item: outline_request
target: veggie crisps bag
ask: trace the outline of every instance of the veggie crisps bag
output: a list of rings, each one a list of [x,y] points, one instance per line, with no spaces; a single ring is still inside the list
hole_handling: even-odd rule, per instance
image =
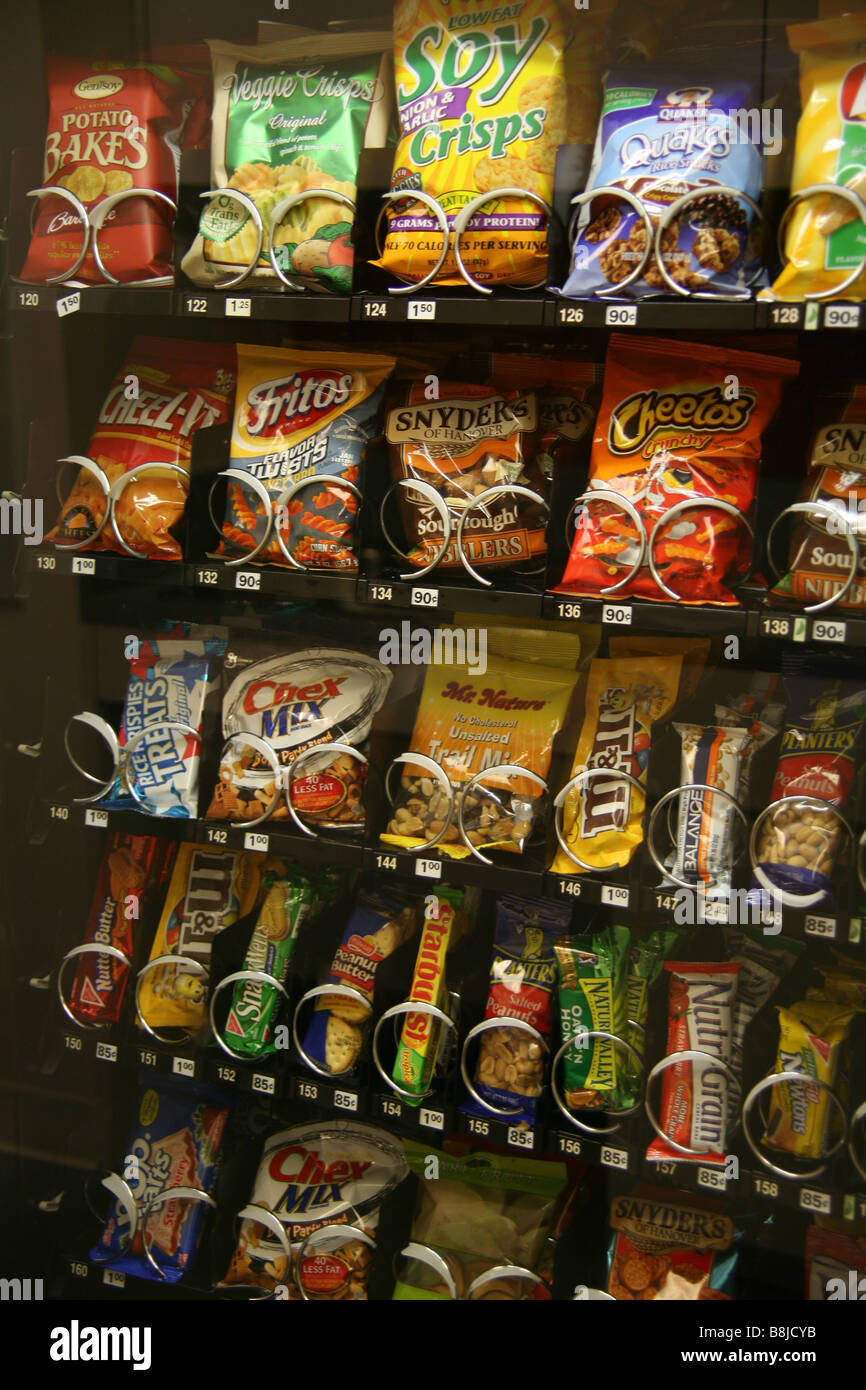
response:
[[[395,43],[397,96],[402,134],[395,155],[392,190],[420,189],[439,201],[451,229],[458,214],[477,195],[505,187],[520,187],[551,201],[556,149],[566,139],[567,99],[563,53],[568,10],[563,0],[527,0],[520,6],[465,14],[444,0],[402,0],[395,9]],[[461,249],[467,269],[479,282],[531,286],[544,281],[547,261],[546,218],[538,206],[524,197],[492,199],[473,220],[473,231],[462,238]],[[408,200],[390,205],[385,251],[376,264],[413,283],[433,270],[442,249],[442,232],[431,211]],[[464,284],[450,251],[435,283]]]
[[[724,581],[733,573],[744,573],[752,557],[752,538],[736,516],[710,505],[719,500],[749,520],[754,512],[762,436],[777,407],[784,378],[797,373],[797,364],[786,359],[723,348],[612,334],[608,350],[603,400],[596,423],[588,488],[617,492],[636,508],[648,541],[663,514],[676,504],[706,499],[707,506],[683,511],[669,526],[661,525],[652,550],[658,575],[682,602],[733,605],[737,601]],[[640,555],[638,534],[631,516],[603,501],[581,511],[560,590],[595,596],[624,578]],[[639,570],[617,593],[658,600],[669,598],[652,577],[645,554]]]
[[[230,468],[250,476],[250,487],[230,479],[219,553],[252,551],[264,541],[269,513],[286,490],[304,480],[310,483],[284,505],[274,520],[287,549],[299,565],[309,568],[358,569],[354,541],[361,467],[367,444],[374,434],[385,383],[395,359],[366,353],[339,354],[238,345],[238,383],[231,446]],[[273,533],[254,559],[285,565],[290,564]],[[334,483],[315,484],[319,474],[337,478],[354,487],[355,492]],[[266,512],[261,492],[263,487],[270,498]]]
[[[273,211],[285,198],[311,190],[330,190],[354,204],[359,153],[364,145],[384,146],[390,101],[390,60],[379,56],[385,36],[365,32],[315,35],[251,47],[211,40],[215,92],[210,187],[238,189],[253,200],[264,224],[266,249]],[[349,292],[352,286],[353,249],[350,235],[355,210],[344,201],[326,196],[302,200],[286,213],[274,235],[275,257],[283,273],[307,289]],[[256,249],[256,232],[252,216],[240,201],[222,194],[207,204],[201,218],[199,233],[181,265],[184,271],[197,285],[217,284],[248,264]],[[252,274],[253,280],[280,285],[264,249]]]
[[[88,457],[102,469],[109,485],[144,464],[178,465],[188,473],[194,436],[197,430],[226,422],[234,383],[234,365],[231,345],[137,336],[106,397],[88,446]],[[180,561],[182,548],[172,532],[184,513],[188,483],[168,467],[163,473],[150,469],[123,488],[115,509],[116,524],[127,545],[138,555]],[[84,540],[104,521],[107,497],[90,469],[81,468],[48,539],[60,546]],[[125,552],[108,522],[84,549]]]

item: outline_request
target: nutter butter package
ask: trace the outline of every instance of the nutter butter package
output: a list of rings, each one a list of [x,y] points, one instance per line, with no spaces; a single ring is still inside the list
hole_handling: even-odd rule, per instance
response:
[[[857,1009],[832,1000],[807,999],[778,1009],[779,1039],[775,1071],[795,1072],[803,1076],[803,1085],[783,1083],[775,1084],[770,1093],[769,1114],[762,1142],[766,1147],[805,1159],[819,1159],[823,1156],[832,1123],[838,1119],[838,1111],[823,1088],[808,1084],[810,1079],[822,1081],[832,1088],[836,1087],[849,1028]]]
[[[431,1004],[447,1012],[448,989],[445,971],[447,953],[469,926],[470,920],[464,907],[465,893],[460,889],[444,887],[427,896],[408,1001]],[[401,1095],[401,1099],[411,1106],[419,1105],[430,1088],[439,1057],[443,1026],[436,1018],[423,1012],[405,1014],[393,1068],[393,1079],[406,1091],[416,1091],[416,1096]]]
[[[630,933],[628,927],[612,925],[597,933],[565,938],[554,943],[559,979],[558,998],[562,1043],[574,1039],[577,1035],[598,1031],[609,1033],[629,1043],[627,974]],[[572,1110],[619,1108],[624,1104],[628,1054],[609,1039],[594,1038],[583,1046],[575,1044],[565,1054],[563,1064],[565,1103]]]

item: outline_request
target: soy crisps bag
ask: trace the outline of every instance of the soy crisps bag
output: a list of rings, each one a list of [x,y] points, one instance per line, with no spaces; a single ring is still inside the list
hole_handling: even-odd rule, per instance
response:
[[[444,0],[398,0],[394,25],[396,85],[401,131],[392,173],[392,190],[422,190],[439,201],[451,229],[460,210],[481,193],[515,185],[551,201],[557,147],[566,140],[568,109],[564,52],[571,11],[564,0],[527,0],[521,5],[474,11]],[[481,282],[529,286],[545,281],[547,262],[546,217],[536,204],[520,196],[490,200],[460,242],[466,268]],[[413,283],[434,269],[442,248],[442,233],[431,211],[409,200],[391,205],[384,252],[376,264]],[[435,283],[463,284],[451,250]]]

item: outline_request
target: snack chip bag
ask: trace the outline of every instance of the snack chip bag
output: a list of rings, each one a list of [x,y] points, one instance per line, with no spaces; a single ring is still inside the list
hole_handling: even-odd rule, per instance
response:
[[[761,149],[759,132],[737,117],[756,105],[751,82],[726,79],[713,86],[707,71],[695,71],[691,64],[675,70],[649,67],[612,70],[605,79],[604,100],[587,188],[622,188],[638,199],[655,229],[672,204],[691,190],[707,189],[707,196],[695,199],[662,235],[662,262],[675,287],[665,281],[652,251],[641,275],[618,291],[630,297],[675,293],[676,288],[742,295],[753,277],[756,248],[751,231],[755,217],[749,205],[733,193],[713,193],[713,188],[732,188],[756,201],[761,190]],[[623,283],[643,258],[647,239],[646,225],[629,203],[608,193],[582,206],[572,256],[572,270],[561,293],[573,297],[585,297]]]
[[[100,480],[90,468],[81,467],[54,526],[46,538],[61,548],[75,543],[77,550],[109,550],[144,557],[181,560],[181,546],[173,533],[184,514],[189,481],[174,471],[175,466],[189,473],[194,434],[200,429],[225,423],[234,386],[234,367],[232,345],[143,337],[136,337],[106,396],[88,446],[88,457],[102,473]],[[119,488],[122,477],[145,465],[167,465],[162,471],[152,467],[122,487],[113,514],[124,547],[106,516],[108,487]]]
[[[581,444],[590,438],[597,408],[597,389],[602,377],[602,363],[592,361],[555,361],[548,357],[496,352],[491,354],[490,377],[500,388],[534,389],[539,401],[538,446],[535,462],[549,485],[556,469],[562,465],[576,466],[582,462]]]
[[[729,1215],[705,1200],[640,1185],[632,1193],[615,1196],[611,1204],[611,1236],[608,1251],[608,1291],[619,1301],[681,1301],[730,1299],[733,1295],[733,1282],[737,1258],[735,1246],[736,1231]]]
[[[238,345],[238,382],[231,445],[230,468],[249,477],[248,485],[235,478],[229,480],[219,553],[251,553],[251,560],[287,565],[295,561],[295,567],[356,571],[355,529],[365,449],[375,432],[385,382],[395,363],[393,358],[358,352],[348,354]],[[308,484],[278,507],[284,494],[301,482]],[[315,482],[322,475],[340,482]]]
[[[563,52],[571,17],[564,0],[526,0],[520,7],[465,13],[443,0],[397,0],[394,25],[396,82],[401,134],[393,166],[392,191],[406,191],[406,200],[389,205],[387,239],[377,265],[412,283],[433,271],[442,250],[442,230],[431,210],[411,199],[418,188],[438,201],[451,232],[459,212],[478,195],[516,186],[551,203],[556,150],[567,138],[568,100]],[[493,198],[481,209],[460,241],[465,268],[481,283],[531,287],[545,282],[547,266],[546,215],[534,201],[518,196]],[[434,283],[463,284],[451,249]]]
[[[208,972],[213,937],[253,909],[261,881],[261,857],[244,852],[180,843],[150,955],[150,962],[166,954],[190,958]],[[195,1034],[206,1021],[207,975],[189,968],[166,965],[149,970],[142,980],[139,1001],[140,1014],[153,1029],[184,1028]]]
[[[659,635],[643,636],[639,634],[611,634],[608,640],[608,654],[609,658],[622,657],[642,657],[651,659],[662,654],[680,653],[683,657],[679,687],[679,698],[685,701],[694,696],[710,654],[711,638],[678,637]]]
[[[629,955],[630,933],[628,927],[611,925],[596,933],[564,938],[554,943],[559,979],[558,996],[562,1043],[574,1039],[577,1035],[599,1031],[609,1033],[628,1042],[628,999],[627,968]],[[565,1053],[563,1061],[563,1095],[569,1110],[621,1108],[625,1102],[625,1068],[630,1059],[626,1052],[607,1039],[595,1038],[581,1045],[577,1042]]]
[[[791,50],[799,54],[801,110],[797,128],[790,194],[817,184],[844,186],[866,202],[866,103],[862,97],[866,80],[866,14],[860,13],[788,27]],[[841,288],[866,256],[866,228],[855,205],[837,194],[805,198],[793,212],[785,234],[785,263],[770,291],[764,291],[761,297],[795,301],[839,287],[839,297],[861,301],[866,295],[866,272],[859,274],[847,288]]]
[[[639,533],[631,515],[606,500],[589,504],[580,512],[560,591],[599,596],[616,586],[618,599],[631,595],[663,601],[674,597],[685,603],[737,604],[729,587],[732,577],[745,575],[752,558],[752,536],[739,519],[753,520],[762,435],[777,407],[784,378],[797,374],[797,364],[787,359],[666,339],[634,339],[613,333],[609,343],[602,405],[596,420],[588,488],[617,492],[638,512],[647,548],[641,558]],[[661,519],[672,507],[691,504],[667,525]],[[632,578],[620,584],[640,559]],[[657,577],[649,569],[650,548]]]
[[[443,886],[427,896],[413,975],[407,1000],[433,1005],[447,1012],[448,991],[445,972],[447,952],[469,928],[470,920],[464,908],[465,890]],[[401,1094],[401,1100],[412,1106],[419,1106],[430,1089],[439,1057],[443,1026],[440,1020],[424,1012],[405,1014],[392,1072],[393,1080],[412,1095]]]
[[[830,1000],[806,999],[786,1008],[778,1006],[779,1038],[775,1072],[798,1072],[804,1079],[804,1084],[787,1083],[775,1084],[770,1092],[769,1113],[762,1143],[770,1149],[790,1153],[801,1159],[819,1159],[823,1157],[832,1119],[839,1118],[825,1089],[807,1084],[810,1078],[822,1081],[832,1088],[836,1085],[843,1050],[848,1038],[849,1026],[858,1009]]]
[[[584,718],[570,776],[592,769],[609,769],[612,773],[625,772],[645,784],[650,752],[653,723],[667,716],[676,701],[683,658],[682,653],[669,653],[653,662],[643,657],[592,661],[587,684]],[[562,837],[576,858],[598,870],[620,867],[629,861],[643,839],[643,815],[646,801],[631,785],[620,778],[593,776],[567,795],[562,812]],[[551,867],[554,873],[571,874],[588,872],[586,867],[575,862],[560,844]]]
[[[374,32],[314,34],[251,47],[211,40],[214,87],[211,189],[236,189],[253,201],[264,226],[264,246],[250,280],[282,287],[266,252],[275,212],[290,197],[316,192],[287,209],[274,233],[274,258],[282,273],[305,289],[345,292],[352,290],[353,248],[351,238],[359,154],[365,145],[383,147],[387,134],[391,89],[390,58],[380,57],[384,35]],[[205,205],[197,236],[181,267],[196,284],[215,287],[249,263],[256,250],[256,226],[248,207],[224,192]]]

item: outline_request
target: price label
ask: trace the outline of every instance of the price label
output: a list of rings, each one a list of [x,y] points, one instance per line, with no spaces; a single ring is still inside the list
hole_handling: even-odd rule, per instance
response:
[[[50,818],[61,821],[69,821],[69,807],[61,805],[51,805],[49,809]]]
[[[266,1094],[273,1094],[275,1090],[275,1081],[274,1077],[266,1074],[254,1073],[251,1080],[251,1090]]]
[[[368,300],[364,302],[362,309],[363,317],[367,319],[376,319],[383,320],[388,317],[389,301],[381,299],[379,300]]]
[[[244,849],[260,852],[267,852],[269,847],[269,835],[258,832],[246,832],[244,836]]]
[[[638,309],[636,305],[608,305],[605,314],[605,325],[618,327],[631,326],[636,326],[638,321]]]
[[[103,1271],[103,1284],[108,1287],[125,1288],[126,1278],[125,1272],[107,1269]]]
[[[390,1118],[399,1118],[402,1114],[402,1104],[397,1100],[384,1097],[380,1097],[380,1107],[383,1115]]]
[[[829,304],[824,307],[823,318],[823,327],[828,328],[838,328],[857,329],[860,324],[860,307],[856,305],[840,304]]]
[[[727,924],[729,916],[728,904],[721,901],[707,901],[704,905],[704,915],[707,922]]]
[[[261,574],[257,572],[245,571],[238,571],[235,576],[235,588],[239,590],[254,591],[260,590],[261,586]]]
[[[560,878],[559,883],[560,896],[567,896],[576,898],[581,896],[581,885],[580,881],[570,879]]]
[[[488,1121],[471,1116],[469,1116],[467,1122],[467,1127],[470,1133],[483,1137],[489,1135],[490,1130],[490,1126]]]
[[[415,866],[416,876],[437,879],[441,878],[442,865],[440,860],[423,858],[417,860]]]
[[[392,587],[385,585],[368,585],[368,597],[370,601],[377,602],[390,602],[392,599]]]
[[[378,869],[396,872],[397,868],[397,857],[393,855],[384,854],[376,852],[376,866]]]
[[[335,1107],[345,1110],[356,1112],[358,1109],[358,1095],[352,1092],[340,1090],[334,1090],[333,1099]]]
[[[800,306],[794,305],[774,306],[770,312],[770,319],[773,326],[794,328],[799,326],[801,318],[801,311]]]
[[[117,1062],[117,1049],[116,1045],[104,1042],[97,1042],[95,1050],[95,1055],[97,1060],[102,1060],[111,1063]]]
[[[507,1132],[507,1144],[510,1146],[528,1150],[534,1149],[534,1135],[532,1130],[518,1126],[509,1126]]]
[[[423,1127],[440,1131],[444,1130],[445,1120],[444,1112],[437,1110],[429,1109],[422,1107],[419,1113],[419,1125]]]
[[[217,586],[219,576],[217,569],[196,569],[196,583],[201,585],[210,586]]]
[[[809,1188],[803,1188],[799,1195],[799,1206],[803,1209],[815,1211],[825,1214],[830,1214],[832,1210],[832,1199],[829,1193]]]
[[[407,319],[417,321],[433,321],[436,317],[436,302],[431,300],[410,300],[407,303]]]
[[[778,1182],[772,1179],[765,1178],[755,1175],[753,1178],[753,1188],[756,1194],[762,1197],[775,1199],[779,1197],[780,1190]]]
[[[558,1137],[558,1145],[559,1151],[563,1154],[571,1156],[579,1156],[582,1151],[582,1144],[580,1140],[566,1135],[560,1134]]]
[[[299,1097],[306,1100],[315,1102],[318,1098],[318,1084],[314,1082],[299,1081],[297,1084],[297,1093]]]
[[[560,325],[574,325],[583,324],[585,315],[583,307],[572,305],[559,305],[557,309],[557,320]]]
[[[222,1065],[218,1065],[217,1072],[219,1080],[231,1084],[235,1084],[237,1079],[237,1070],[233,1067]]]
[[[226,299],[225,304],[225,317],[249,317],[251,314],[251,298],[247,297],[231,297]]]
[[[219,845],[227,845],[228,841],[228,831],[224,829],[209,826],[205,828],[206,842]]]
[[[606,603],[602,609],[602,622],[609,625],[628,626],[632,625],[632,606]]]
[[[605,884],[601,886],[600,897],[600,903],[615,906],[619,906],[625,908],[629,906],[630,893],[629,889],[620,886]]]
[[[56,556],[49,556],[41,555],[36,557],[36,565],[39,570],[44,571],[56,571]]]
[[[410,595],[410,602],[412,606],[419,606],[429,608],[435,608],[438,606],[439,596],[438,589],[418,586],[413,586]]]
[[[158,1062],[158,1058],[156,1053],[150,1050],[144,1049],[138,1049],[139,1063],[144,1066],[151,1067],[156,1067]]]
[[[85,811],[85,826],[99,828],[105,828],[108,824],[108,812],[90,808]]]
[[[80,292],[76,292],[57,299],[56,304],[56,312],[59,317],[64,317],[78,312],[81,306],[81,299]]]
[[[762,636],[790,639],[792,629],[792,618],[785,616],[765,616],[761,617],[759,628]]]
[[[79,1036],[70,1034],[64,1034],[64,1042],[67,1049],[78,1052],[82,1052],[82,1040]]]
[[[96,570],[96,563],[94,557],[77,556],[72,557],[71,570],[72,574],[91,576],[95,574]]]
[[[564,619],[578,620],[581,618],[582,606],[579,602],[562,601],[557,603],[557,617]]]
[[[184,301],[184,308],[186,313],[193,314],[206,314],[208,306],[207,301],[204,297],[186,297]]]
[[[70,1265],[70,1271],[73,1277],[80,1278],[87,1278],[88,1272],[88,1266],[85,1262],[73,1261]]]
[[[195,1064],[193,1059],[179,1056],[172,1057],[172,1073],[181,1076],[192,1077],[195,1073]]]
[[[601,1165],[621,1169],[627,1169],[628,1163],[628,1152],[624,1149],[608,1145],[602,1145],[601,1152]]]
[[[829,939],[835,939],[837,932],[837,922],[835,918],[821,916],[807,915],[804,924],[804,934],[822,937]]]
[[[697,1170],[696,1177],[696,1185],[703,1188],[724,1191],[726,1187],[726,1179],[724,1170],[700,1166]]]
[[[811,628],[812,640],[833,643],[842,643],[846,641],[847,625],[845,621],[813,620]]]
[[[19,307],[30,308],[39,308],[40,302],[40,295],[38,291],[28,291],[18,291],[18,303]]]

